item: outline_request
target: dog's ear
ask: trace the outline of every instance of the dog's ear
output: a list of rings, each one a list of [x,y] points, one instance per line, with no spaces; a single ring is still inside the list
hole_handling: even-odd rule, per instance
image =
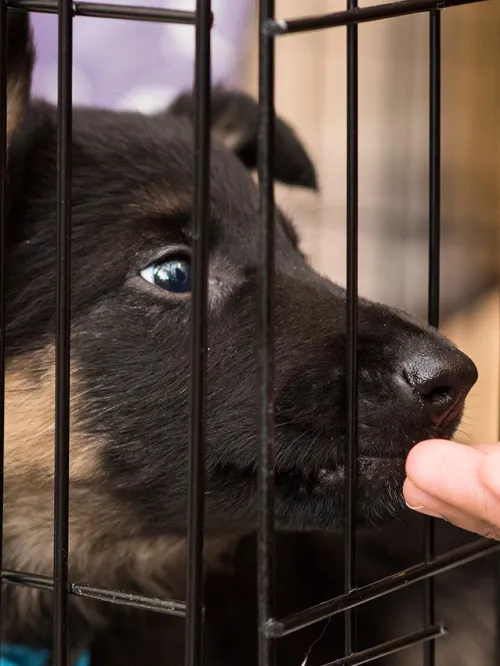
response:
[[[211,103],[212,131],[226,146],[232,150],[249,170],[257,169],[258,151],[258,105],[256,101],[244,93],[224,90],[216,87],[212,92]],[[314,190],[318,189],[315,167],[300,140],[292,128],[280,118],[276,118],[275,131],[275,177],[282,182],[294,186],[300,186]],[[186,93],[179,96],[168,109],[168,113],[179,116],[187,116],[193,121],[195,112],[195,101],[192,93]]]
[[[10,9],[7,12],[7,140],[9,144],[20,125],[29,102],[34,58],[34,51],[29,16],[28,12]]]

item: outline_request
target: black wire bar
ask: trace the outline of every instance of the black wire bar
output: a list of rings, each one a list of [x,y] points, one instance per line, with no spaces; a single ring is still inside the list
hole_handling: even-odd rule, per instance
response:
[[[420,644],[424,644],[446,635],[446,629],[441,625],[437,625],[427,629],[416,632],[403,637],[397,638],[371,648],[362,651],[347,657],[333,661],[322,666],[358,666],[390,655],[416,645]]]
[[[362,23],[435,10],[439,10],[451,7],[485,1],[486,0],[399,0],[394,2],[365,7],[358,7],[337,12],[288,20],[284,19],[271,20],[266,23],[264,28],[267,33],[274,36],[312,31],[348,25],[352,23]]]
[[[55,399],[55,468],[54,491],[54,581],[53,610],[54,614],[53,637],[53,666],[67,666],[67,611],[68,589],[68,537],[69,515],[69,447],[70,425],[70,304],[71,198],[72,94],[72,44],[73,20],[71,0],[60,0],[58,20],[58,93],[57,116],[57,203],[56,300]]]
[[[194,191],[192,239],[193,267],[191,326],[189,414],[188,483],[188,524],[187,601],[185,666],[201,666],[203,658],[202,636],[203,632],[203,581],[205,486],[205,476],[204,472],[205,458],[207,382],[208,280],[208,222],[210,214],[210,164],[211,130],[210,114],[211,84],[211,0],[197,0],[196,16],[195,85],[195,136]]]
[[[73,16],[80,16],[152,22],[162,22],[195,25],[196,17],[196,12],[165,9],[140,6],[87,2],[71,2],[71,9]],[[43,13],[58,14],[59,6],[55,0],[7,0],[7,6],[35,13]]]
[[[273,613],[273,594],[275,539],[274,525],[275,521],[274,436],[274,417],[275,413],[274,398],[274,345],[275,252],[273,159],[274,149],[274,41],[263,29],[265,22],[274,18],[274,0],[259,0],[259,115],[258,152],[259,202],[260,225],[259,230],[260,253],[257,336],[259,412],[258,416],[259,438],[259,451],[257,475],[258,515],[257,553],[258,615],[258,666],[272,666],[275,660],[274,645],[266,631],[266,626]]]
[[[185,602],[169,599],[156,598],[133,593],[76,583],[68,583],[68,593],[79,596],[117,604],[180,617],[186,617],[186,606]],[[2,581],[5,583],[37,589],[50,591],[54,589],[54,582],[52,578],[46,576],[17,571],[2,570]]]
[[[440,276],[440,213],[441,201],[440,194],[441,172],[441,57],[440,34],[441,16],[439,11],[434,10],[430,12],[429,53],[429,202],[428,281],[428,324],[435,328],[439,328]],[[435,622],[435,580],[429,577],[424,583],[424,627],[432,626]],[[423,557],[426,562],[431,562],[435,555],[435,520],[430,517],[424,517],[423,548]],[[435,641],[429,641],[423,645],[424,666],[435,666]]]
[[[3,566],[3,510],[4,488],[4,446],[5,404],[5,286],[4,282],[5,270],[5,253],[6,199],[7,155],[7,7],[4,1],[0,0],[0,503],[0,572]],[[0,580],[0,637],[2,634],[2,586]]]
[[[412,567],[353,590],[350,594],[340,596],[290,615],[282,619],[272,619],[266,624],[267,635],[280,638],[315,623],[383,596],[412,584],[420,582],[431,576],[437,575],[500,550],[500,542],[483,539],[477,539],[472,542],[448,552],[435,558],[430,562],[422,562]]]
[[[345,558],[344,581],[344,591],[347,595],[356,587],[356,504],[358,445],[358,375],[357,352],[358,320],[358,26],[353,23],[347,26],[347,183],[346,250],[346,400],[345,477],[345,525],[344,542]],[[345,656],[356,652],[356,614],[353,608],[345,612]],[[357,0],[347,0],[348,11],[357,8]]]

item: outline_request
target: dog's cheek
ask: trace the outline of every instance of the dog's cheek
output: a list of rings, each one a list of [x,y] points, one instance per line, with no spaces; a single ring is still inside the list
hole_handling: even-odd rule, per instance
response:
[[[154,534],[143,525],[135,508],[144,499],[137,493],[123,502],[116,493],[116,481],[102,462],[108,443],[105,439],[84,431],[79,414],[87,389],[80,379],[81,369],[75,359],[72,366],[72,414],[70,470],[69,569],[70,580],[117,589],[133,589],[159,596],[182,596],[185,586],[186,539],[184,534],[165,532]],[[4,565],[6,569],[24,571],[51,576],[53,567],[54,489],[55,385],[54,348],[50,346],[8,361],[6,379],[4,542]],[[18,587],[11,598],[10,615],[38,625],[46,602],[43,591]],[[70,598],[82,618],[93,627],[104,621],[101,608],[92,602]],[[209,540],[206,551],[210,566],[217,566],[220,554],[227,550],[227,537]],[[180,514],[185,525],[185,501]]]
[[[38,477],[46,484],[53,484],[54,470],[55,406],[55,348],[51,345],[8,360],[6,366],[6,396],[5,421],[6,443],[6,474],[13,477],[26,476]],[[78,366],[73,362],[71,372],[71,395],[72,421],[70,477],[72,481],[84,481],[94,476],[98,462],[96,454],[100,445],[92,440],[78,427],[77,416],[79,410],[78,403],[81,399],[81,390],[78,384]]]
[[[53,559],[53,536],[55,457],[55,348],[51,345],[18,357],[8,359],[6,375],[5,436],[5,502],[4,509],[5,563],[10,568],[51,575]],[[100,553],[130,537],[139,536],[139,530],[130,519],[125,507],[119,506],[111,492],[112,480],[103,473],[102,456],[108,444],[104,438],[83,429],[80,415],[87,390],[80,380],[81,370],[77,359],[73,359],[71,369],[71,423],[70,446],[70,516],[69,529],[70,551],[70,568],[75,576],[99,571]]]
[[[44,573],[50,573],[52,564],[55,422],[55,351],[53,345],[8,360],[6,371],[5,414],[5,492],[4,525],[6,540],[6,558],[8,566]],[[101,443],[81,432],[77,425],[71,435],[70,484],[72,491],[72,501],[77,505],[82,503],[91,509],[90,491],[98,476],[98,454]],[[73,414],[77,413],[78,393],[77,374],[73,369]],[[82,539],[78,521],[73,519],[70,528],[72,539],[77,542]]]

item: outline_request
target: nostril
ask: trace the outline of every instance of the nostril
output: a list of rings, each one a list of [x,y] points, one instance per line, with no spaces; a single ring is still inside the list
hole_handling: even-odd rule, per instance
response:
[[[455,399],[454,391],[451,387],[447,386],[438,386],[426,392],[425,391],[421,392],[423,399],[431,402],[440,403],[447,403]]]
[[[477,379],[477,370],[475,364],[466,356],[458,351],[451,354],[442,354],[438,357],[420,357],[407,364],[403,374],[406,381],[426,407],[434,424],[439,425],[454,420],[461,412],[467,395]]]
[[[438,425],[447,420],[452,420],[455,416],[456,409],[459,405],[462,391],[458,388],[442,383],[436,384],[436,380],[433,381],[415,382],[413,386],[429,412],[433,423]]]
[[[432,422],[436,425],[440,425],[446,422],[452,421],[459,413],[464,403],[465,393],[449,386],[438,386],[425,393],[420,393],[424,403],[430,412]]]

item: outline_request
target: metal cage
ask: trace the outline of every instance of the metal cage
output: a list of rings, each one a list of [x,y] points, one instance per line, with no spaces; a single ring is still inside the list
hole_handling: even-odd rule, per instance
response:
[[[207,231],[203,216],[209,200],[212,0],[198,0],[195,12],[65,0],[0,0],[0,403],[1,491],[3,496],[4,399],[5,372],[4,261],[7,115],[6,29],[8,9],[58,14],[57,292],[56,363],[54,568],[53,579],[27,572],[2,570],[2,583],[52,590],[54,615],[53,666],[67,666],[67,595],[77,595],[186,618],[186,666],[202,665],[204,497],[204,450],[206,399],[207,280],[208,276]],[[338,613],[345,613],[345,656],[324,666],[353,666],[366,663],[417,644],[424,644],[424,666],[435,665],[434,644],[447,631],[435,616],[433,576],[499,550],[500,543],[480,539],[435,557],[433,519],[426,519],[422,563],[362,587],[356,586],[355,507],[357,445],[357,416],[358,136],[358,24],[421,12],[429,13],[430,68],[429,73],[429,219],[428,324],[439,326],[440,206],[440,10],[479,0],[408,0],[359,8],[356,0],[348,0],[345,11],[290,20],[275,18],[274,0],[259,0],[259,97],[260,283],[258,319],[259,464],[258,469],[258,624],[258,666],[271,666],[274,662],[273,646],[279,638]],[[70,342],[71,137],[72,133],[72,29],[74,16],[186,24],[194,26],[196,37],[195,78],[195,181],[193,235],[193,308],[191,344],[187,590],[185,602],[155,598],[68,581]],[[347,200],[346,223],[347,245],[347,401],[345,553],[345,594],[281,619],[273,614],[272,586],[274,563],[274,352],[274,193],[273,189],[274,101],[274,42],[282,35],[343,27],[347,30]],[[357,607],[403,587],[425,581],[425,629],[359,652],[356,648],[354,614]]]

